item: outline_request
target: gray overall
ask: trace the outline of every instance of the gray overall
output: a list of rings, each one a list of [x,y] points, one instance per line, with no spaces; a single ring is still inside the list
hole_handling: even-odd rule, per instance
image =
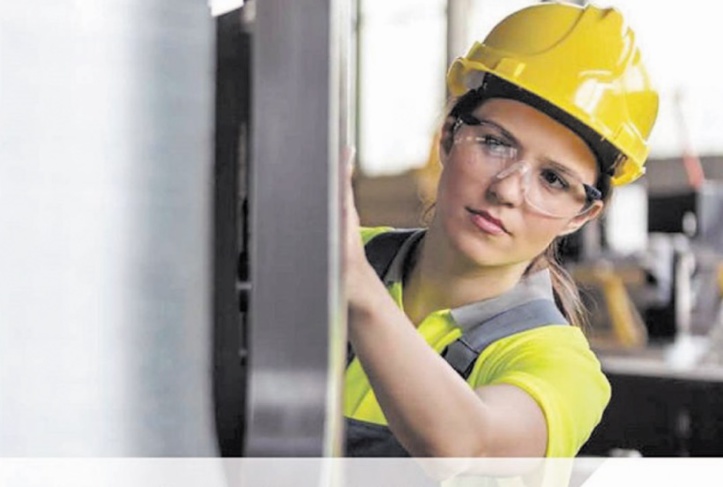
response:
[[[567,321],[554,303],[549,284],[549,276],[546,271],[541,271],[531,278],[542,282],[534,287],[518,286],[501,296],[453,310],[452,315],[457,321],[474,318],[476,323],[467,329],[460,338],[448,346],[442,353],[443,358],[466,380],[469,376],[480,353],[490,344],[502,338],[541,326],[552,325],[567,325]],[[409,457],[408,453],[386,426],[345,417],[345,452],[347,457]],[[408,251],[421,240],[425,230],[398,230],[378,235],[368,242],[365,247],[367,259],[383,281],[396,257],[404,258]],[[349,347],[347,367],[354,358],[353,350]]]

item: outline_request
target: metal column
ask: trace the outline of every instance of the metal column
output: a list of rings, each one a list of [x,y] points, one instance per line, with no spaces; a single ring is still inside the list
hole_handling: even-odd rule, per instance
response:
[[[344,42],[340,42],[348,25],[340,25],[339,19],[352,19],[345,1],[262,0],[257,3],[253,34],[253,127],[251,205],[251,277],[248,408],[246,447],[247,456],[318,456],[339,454],[340,426],[340,387],[345,347],[345,309],[342,305],[340,257],[341,248],[339,152],[344,138],[339,126],[343,117],[341,104]]]
[[[468,35],[469,31],[468,24],[468,18],[471,7],[470,0],[447,0],[447,41],[446,66],[450,66],[456,58],[463,55],[469,47],[468,45]]]
[[[248,169],[250,129],[251,41],[247,10],[254,7],[247,3],[243,10],[236,9],[217,18],[216,118],[214,256],[214,396],[216,428],[221,456],[227,457],[242,457],[245,421],[246,357],[246,327],[248,292],[248,220],[246,211],[248,198]]]

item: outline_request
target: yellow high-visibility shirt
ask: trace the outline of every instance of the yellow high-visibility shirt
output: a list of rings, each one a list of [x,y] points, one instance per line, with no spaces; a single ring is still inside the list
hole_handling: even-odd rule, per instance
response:
[[[474,388],[495,384],[511,384],[524,390],[538,403],[546,418],[548,433],[546,457],[574,457],[600,421],[611,394],[609,383],[601,370],[600,363],[590,348],[587,340],[579,328],[561,324],[557,326],[542,326],[500,339],[490,345],[480,354],[467,381]],[[481,303],[461,308],[438,310],[427,316],[417,328],[418,332],[431,347],[439,353],[461,336],[465,328],[474,325],[474,314]],[[349,417],[379,424],[387,423],[359,361],[356,357],[345,371],[344,414]],[[405,258],[403,245],[385,277],[390,294],[398,306],[402,307],[401,263]],[[390,229],[382,228],[362,228],[362,237],[365,243],[374,236]]]

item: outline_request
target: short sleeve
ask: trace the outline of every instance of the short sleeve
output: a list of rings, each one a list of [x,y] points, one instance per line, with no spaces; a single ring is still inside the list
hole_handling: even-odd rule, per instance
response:
[[[523,389],[539,404],[545,416],[548,429],[547,457],[574,457],[602,418],[602,414],[610,399],[611,391],[609,382],[602,372],[600,364],[579,328],[566,325],[552,325],[538,328],[502,339],[489,346],[478,358],[469,381],[474,388],[494,384],[511,384]]]

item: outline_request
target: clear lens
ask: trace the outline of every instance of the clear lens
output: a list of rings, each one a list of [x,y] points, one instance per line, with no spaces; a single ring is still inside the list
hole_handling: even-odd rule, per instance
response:
[[[483,123],[477,126],[459,125],[454,134],[454,144],[458,146],[463,146],[471,150],[474,157],[478,158],[482,162],[489,168],[493,169],[497,172],[516,160],[518,153],[516,147],[510,142],[497,130],[493,130],[489,124]]]
[[[550,190],[544,183],[536,182],[535,176],[539,176],[539,174],[533,174],[525,191],[525,198],[528,203],[542,213],[550,216],[564,218],[573,217],[583,212],[588,202],[583,184],[579,182],[570,183],[570,186],[565,190]]]
[[[518,160],[518,151],[515,143],[498,128],[491,124],[480,121],[479,125],[456,124],[454,130],[454,144],[465,148],[470,156],[479,161],[480,169],[500,180],[510,177],[520,177],[516,173],[520,172],[522,177],[521,187],[526,201],[534,210],[547,216],[562,218],[570,218],[582,213],[587,207],[588,199],[584,184],[577,175],[561,166],[552,164],[537,166]]]

